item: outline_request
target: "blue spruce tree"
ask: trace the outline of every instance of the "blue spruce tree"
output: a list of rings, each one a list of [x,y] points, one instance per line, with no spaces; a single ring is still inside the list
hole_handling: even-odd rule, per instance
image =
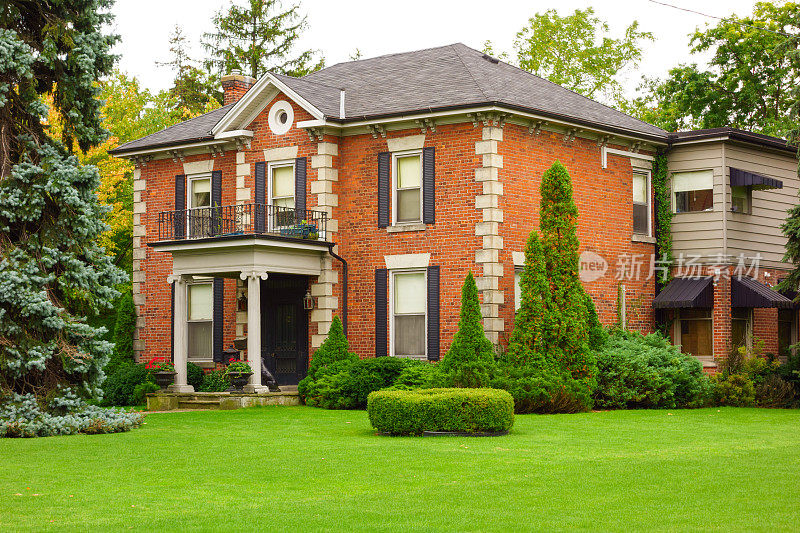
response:
[[[45,2],[33,0],[0,3],[0,436],[30,436],[81,432],[121,431],[135,425],[140,417],[86,406],[85,399],[101,395],[99,387],[112,345],[100,339],[104,331],[89,325],[85,316],[108,309],[118,295],[115,286],[126,278],[97,242],[105,228],[102,208],[94,192],[100,182],[96,168],[80,165],[72,151],[88,149],[104,140],[106,133],[101,125],[96,79],[110,73],[115,59],[109,52],[117,37],[102,34],[101,29],[111,23],[110,0],[80,0]],[[61,127],[60,139],[54,137],[46,120],[48,109],[44,98],[51,100]]]

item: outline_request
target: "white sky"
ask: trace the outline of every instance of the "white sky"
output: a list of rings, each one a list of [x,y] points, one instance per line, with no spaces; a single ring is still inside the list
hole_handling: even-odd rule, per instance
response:
[[[688,35],[697,27],[717,24],[716,20],[655,4],[645,0],[562,0],[558,2],[498,0],[405,0],[399,3],[380,0],[301,0],[301,11],[308,15],[309,28],[299,43],[299,49],[320,49],[329,65],[348,60],[357,47],[365,58],[460,42],[479,50],[486,39],[493,41],[496,52],[513,52],[512,44],[515,35],[533,14],[555,6],[563,16],[575,9],[592,6],[599,17],[609,22],[614,36],[620,36],[631,21],[638,20],[642,29],[654,33],[656,41],[646,45],[639,71],[629,74],[624,82],[629,93],[638,85],[642,75],[663,77],[668,69],[682,62],[701,62],[702,58],[689,56]],[[170,87],[173,74],[166,68],[156,66],[155,61],[168,59],[168,37],[175,24],[180,24],[193,46],[194,57],[201,57],[200,36],[210,30],[212,13],[229,4],[229,0],[116,0],[114,29],[122,38],[114,52],[121,55],[120,68],[138,77],[145,87],[155,90]],[[751,14],[755,0],[664,0],[668,3],[718,16]]]

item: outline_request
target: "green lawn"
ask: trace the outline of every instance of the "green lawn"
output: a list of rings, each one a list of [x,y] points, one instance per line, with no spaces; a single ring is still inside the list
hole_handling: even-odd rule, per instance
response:
[[[491,438],[392,438],[373,435],[364,411],[327,411],[304,407],[270,407],[235,411],[152,414],[143,427],[126,434],[0,440],[0,530],[128,529],[141,530],[383,530],[457,530],[461,531],[582,529],[597,530],[798,530],[800,514],[800,411],[741,409],[674,411],[629,411],[547,416],[519,416],[510,436]]]

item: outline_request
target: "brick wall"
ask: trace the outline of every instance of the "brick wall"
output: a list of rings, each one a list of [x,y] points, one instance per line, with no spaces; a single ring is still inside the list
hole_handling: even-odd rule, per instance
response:
[[[514,252],[521,252],[530,231],[538,227],[539,186],[543,172],[558,158],[570,171],[580,216],[577,228],[582,250],[592,250],[608,261],[609,269],[603,278],[584,285],[595,301],[601,320],[608,325],[617,321],[617,289],[620,282],[626,283],[628,324],[631,329],[651,331],[653,323],[652,300],[654,289],[653,280],[616,280],[615,273],[619,256],[641,254],[641,268],[645,279],[654,245],[632,241],[632,171],[630,157],[608,157],[608,168],[602,169],[598,141],[580,138],[566,139],[564,134],[550,132],[530,133],[526,126],[502,124],[502,140],[491,146],[483,146],[485,125],[468,123],[437,125],[435,131],[426,130],[424,146],[436,148],[436,224],[417,231],[394,233],[377,226],[377,154],[388,150],[387,140],[420,134],[420,128],[376,134],[317,138],[295,128],[278,137],[270,132],[266,115],[273,102],[286,97],[279,96],[267,105],[264,112],[247,128],[255,132],[251,145],[239,151],[229,151],[213,159],[209,154],[186,157],[185,162],[213,160],[213,170],[222,170],[223,206],[253,200],[255,162],[264,160],[264,151],[296,145],[298,157],[308,157],[307,207],[326,209],[338,222],[336,237],[338,252],[349,262],[349,335],[352,349],[362,357],[374,355],[374,270],[385,267],[384,256],[430,252],[430,264],[440,266],[441,354],[446,352],[457,328],[461,285],[467,270],[482,276],[485,265],[476,262],[476,252],[486,247],[485,235],[476,235],[476,226],[484,221],[484,206],[475,197],[488,195],[484,180],[477,179],[476,170],[486,168],[484,148],[502,157],[495,184],[488,187],[489,201],[503,211],[497,226],[499,240],[491,239],[501,267],[496,286],[502,296],[497,310],[506,332],[498,337],[504,343],[514,324]],[[144,251],[140,314],[144,319],[139,334],[146,357],[170,355],[170,287],[165,278],[172,272],[170,255],[145,246],[157,239],[158,212],[174,210],[174,176],[184,173],[183,160],[161,159],[138,168],[146,185],[141,198],[146,201],[145,226],[139,249]],[[311,279],[318,298],[329,298],[338,315],[342,307],[341,266],[333,260],[323,280]],[[225,280],[225,347],[236,335],[236,282]],[[309,347],[314,336],[326,333],[331,313],[317,310],[309,329]],[[313,118],[293,103],[295,122]]]

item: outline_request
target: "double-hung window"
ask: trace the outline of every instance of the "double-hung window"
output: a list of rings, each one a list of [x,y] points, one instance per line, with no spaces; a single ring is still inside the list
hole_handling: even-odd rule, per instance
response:
[[[426,311],[427,307],[426,272],[421,269],[411,271],[392,271],[391,276],[391,284],[390,293],[392,297],[390,322],[392,330],[392,355],[399,357],[405,357],[422,359],[426,357]]]
[[[700,170],[702,171],[678,172],[673,173],[672,180],[672,187],[674,198],[674,211],[678,213],[712,211],[714,206],[713,191],[713,170]]]
[[[212,356],[213,286],[210,282],[191,283],[187,286],[188,296],[188,359],[198,361],[210,361]]]
[[[646,170],[633,170],[633,232],[636,234],[649,236],[651,231],[650,226],[651,213],[650,202],[650,172]]]
[[[393,154],[393,211],[395,224],[419,223],[422,219],[422,154],[419,150],[415,152],[403,152]]]
[[[211,207],[211,177],[208,173],[203,175],[189,176],[187,182],[187,219],[189,232],[189,237],[201,237],[210,235],[211,231],[211,211],[207,208]]]
[[[295,171],[293,162],[282,162],[269,164],[269,204],[271,207],[273,225],[278,227],[292,225],[295,221]]]

